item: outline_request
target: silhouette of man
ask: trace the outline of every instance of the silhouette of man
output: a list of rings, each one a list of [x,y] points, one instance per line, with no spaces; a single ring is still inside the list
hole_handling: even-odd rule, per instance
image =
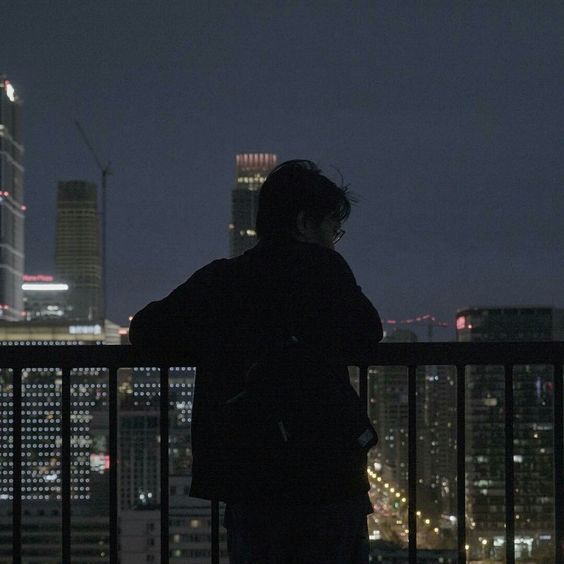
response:
[[[372,512],[367,493],[366,452],[378,439],[350,382],[345,360],[349,355],[368,353],[383,336],[378,312],[362,292],[345,260],[333,248],[344,233],[341,226],[351,212],[351,200],[346,189],[328,180],[311,160],[292,160],[279,165],[268,176],[260,190],[256,226],[258,245],[236,258],[216,260],[199,270],[163,300],[151,303],[133,317],[129,336],[134,345],[183,349],[191,353],[198,364],[192,418],[193,473],[190,496],[226,502],[225,523],[231,564],[363,564],[368,562],[367,514]]]

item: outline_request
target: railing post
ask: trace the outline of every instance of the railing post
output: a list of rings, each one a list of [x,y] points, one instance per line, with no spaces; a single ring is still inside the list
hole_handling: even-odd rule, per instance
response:
[[[22,368],[14,368],[12,376],[13,400],[13,463],[12,468],[13,472],[12,493],[13,497],[12,508],[12,556],[14,564],[21,564],[22,560],[22,466],[22,454],[21,450],[22,440]]]
[[[368,366],[359,366],[359,395],[362,405],[366,410],[368,416],[369,416],[368,409]]]
[[[504,408],[505,416],[505,502],[506,524],[506,564],[515,564],[515,550],[514,543],[515,533],[514,510],[514,436],[513,428],[514,418],[513,366],[508,363],[505,367],[505,404]]]
[[[554,421],[553,425],[554,431],[554,496],[555,503],[554,505],[555,533],[555,562],[560,563],[564,562],[564,502],[564,471],[563,449],[564,435],[564,408],[563,404],[564,396],[563,390],[564,386],[563,381],[563,367],[560,363],[559,365],[554,366]]]
[[[465,488],[466,484],[465,467],[465,383],[465,365],[459,365],[456,367],[457,373],[457,538],[458,564],[466,564],[466,537]]]
[[[160,367],[160,456],[161,460],[160,471],[160,509],[161,513],[160,518],[161,528],[161,564],[168,564],[169,560],[169,384],[168,379],[169,371],[168,367]]]
[[[416,456],[417,452],[416,419],[417,412],[416,405],[416,366],[410,365],[408,368],[408,531],[409,544],[408,547],[408,556],[410,564],[417,564],[417,523],[416,510],[417,502],[416,498],[417,480],[417,469]]]
[[[110,525],[109,550],[110,564],[118,564],[119,560],[118,508],[119,504],[118,493],[118,404],[117,368],[113,367],[109,369],[108,384],[109,412],[109,446],[110,466],[109,470],[110,488]]]
[[[219,500],[211,500],[211,554],[212,558],[211,560],[212,564],[219,564],[220,560],[219,541]]]
[[[71,372],[70,368],[64,368],[62,372],[61,416],[62,426],[61,465],[61,494],[62,516],[62,562],[71,562]]]

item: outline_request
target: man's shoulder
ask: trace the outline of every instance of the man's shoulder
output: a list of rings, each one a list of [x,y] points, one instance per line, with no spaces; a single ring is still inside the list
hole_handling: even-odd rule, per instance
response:
[[[214,260],[195,271],[187,282],[193,287],[195,286],[205,288],[209,291],[216,290],[220,292],[226,292],[233,288],[234,285],[238,285],[244,280],[251,276],[254,267],[253,262],[246,252],[244,255],[228,258],[219,258]]]
[[[330,275],[334,273],[345,272],[351,271],[346,261],[340,253],[333,249],[327,248],[315,243],[301,243],[296,250],[298,259],[320,274],[325,273]]]
[[[220,258],[214,260],[207,264],[201,267],[193,273],[192,277],[197,279],[200,278],[206,278],[220,276],[230,270],[233,264],[233,259],[225,258]]]
[[[344,260],[342,256],[336,251],[315,243],[294,240],[281,244],[271,244],[268,242],[260,243],[240,257],[277,256],[287,257],[293,259],[302,259],[311,262],[342,263]]]
[[[239,256],[228,258],[221,258],[214,260],[197,270],[191,278],[195,281],[200,281],[205,284],[226,283],[231,279],[235,281],[256,275],[261,272],[265,275],[265,269],[272,273],[283,271],[287,274],[293,273],[298,274],[307,272],[313,274],[330,276],[341,273],[350,272],[349,266],[341,254],[336,251],[314,243],[296,242],[291,244],[271,246],[259,244]]]

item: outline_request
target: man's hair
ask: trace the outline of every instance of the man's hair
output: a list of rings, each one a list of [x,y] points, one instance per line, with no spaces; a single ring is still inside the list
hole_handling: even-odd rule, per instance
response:
[[[256,225],[257,238],[274,238],[291,236],[296,231],[298,214],[303,211],[305,219],[319,225],[327,215],[341,222],[345,221],[351,213],[351,203],[356,200],[348,193],[348,186],[339,186],[324,176],[316,164],[308,160],[290,160],[279,165],[271,171],[260,189]]]

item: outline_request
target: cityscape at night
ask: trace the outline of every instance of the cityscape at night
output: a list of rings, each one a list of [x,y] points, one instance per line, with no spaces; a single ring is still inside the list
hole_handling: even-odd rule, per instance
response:
[[[2,3],[3,22],[11,22],[0,38],[0,427],[6,439],[0,445],[0,564],[114,563],[158,562],[207,564],[228,562],[227,533],[209,501],[189,496],[192,479],[192,418],[197,366],[165,362],[162,350],[153,364],[67,363],[68,347],[92,346],[94,360],[107,349],[132,349],[128,322],[145,304],[164,297],[211,259],[239,257],[258,243],[256,220],[261,185],[276,165],[293,158],[313,159],[335,183],[349,187],[355,200],[337,247],[383,320],[382,354],[349,365],[350,382],[359,395],[380,441],[368,453],[370,562],[553,563],[564,557],[564,527],[558,493],[563,491],[562,428],[563,256],[562,88],[564,7],[559,3],[467,4],[326,3],[221,5],[172,2],[162,9],[151,3],[33,3]],[[46,351],[45,363],[21,355],[35,347]],[[497,345],[508,347],[516,356],[494,361]],[[165,363],[167,392],[161,388]]]

